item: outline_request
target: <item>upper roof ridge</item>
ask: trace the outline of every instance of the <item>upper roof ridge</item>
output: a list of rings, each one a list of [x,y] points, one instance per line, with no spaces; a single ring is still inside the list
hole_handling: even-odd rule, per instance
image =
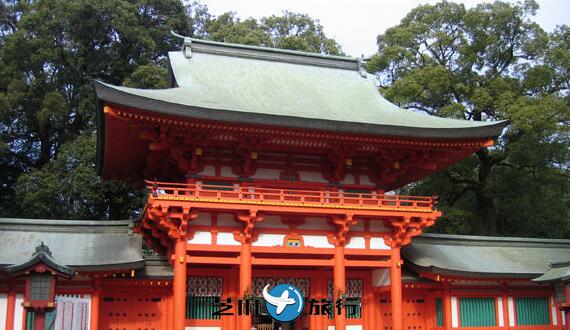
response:
[[[354,57],[346,56],[331,55],[316,53],[259,46],[255,46],[198,39],[179,35],[173,33],[175,36],[183,39],[184,43],[180,51],[187,58],[191,58],[194,52],[236,57],[249,58],[263,60],[284,62],[334,68],[359,71],[359,59]]]

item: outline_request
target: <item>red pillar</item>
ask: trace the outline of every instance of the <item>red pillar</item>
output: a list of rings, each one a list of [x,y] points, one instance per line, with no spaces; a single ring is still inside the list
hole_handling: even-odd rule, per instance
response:
[[[45,330],[45,312],[41,311],[43,312],[34,312],[33,325],[33,330]]]
[[[12,291],[11,290],[8,294],[7,299],[7,306],[6,321],[6,325],[5,323],[6,330],[11,330],[14,328],[14,324],[15,308],[16,293]]]
[[[444,326],[445,330],[451,330],[452,328],[452,317],[451,298],[451,294],[449,289],[448,288],[444,288],[443,294],[443,298],[442,302],[443,306],[444,324]]]
[[[94,330],[98,330],[99,328],[99,314],[101,294],[100,284],[100,280],[96,279],[94,283],[95,288],[92,294],[91,299],[91,310],[90,329]]]
[[[344,245],[339,244],[335,247],[334,268],[334,279],[333,292],[334,302],[338,299],[340,295],[346,295],[346,286],[345,263],[345,256]],[[341,309],[341,314],[339,315],[336,314],[336,306],[332,306],[335,314],[334,317],[335,330],[346,330],[346,312],[344,308]]]
[[[391,298],[392,320],[392,330],[403,330],[403,313],[402,290],[401,267],[400,251],[400,247],[392,247],[391,252],[391,266],[390,270],[391,290]]]
[[[503,311],[504,325],[505,329],[510,329],[510,320],[508,306],[508,294],[504,294],[502,297],[502,305]]]
[[[185,237],[176,239],[175,248],[174,273],[173,287],[174,313],[174,330],[184,330],[186,313],[186,262],[186,240]]]
[[[241,244],[240,259],[240,271],[239,296],[242,297],[251,294],[252,269],[251,254],[251,241],[247,240]],[[252,325],[251,315],[245,315],[245,312],[240,318],[240,329],[245,330],[251,329]]]
[[[364,287],[362,307],[364,316],[364,330],[373,329],[377,329],[376,320],[376,298],[373,292],[372,283],[372,275],[370,271],[364,283]]]

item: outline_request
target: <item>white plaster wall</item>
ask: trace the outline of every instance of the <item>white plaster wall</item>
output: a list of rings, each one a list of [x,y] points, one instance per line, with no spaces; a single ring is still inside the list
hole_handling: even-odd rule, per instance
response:
[[[515,315],[514,302],[512,297],[508,297],[508,308],[509,322],[509,326],[514,327],[515,325]]]
[[[390,285],[390,270],[387,268],[383,268],[381,269],[377,269],[372,271],[372,286],[375,287],[380,287]]]
[[[352,249],[364,249],[365,247],[365,241],[364,237],[360,237],[356,236],[357,237],[351,237],[351,238],[349,243],[345,245],[345,248]]]
[[[237,176],[233,173],[231,166],[221,166],[221,170],[220,173],[222,177],[233,177]]]
[[[215,176],[215,166],[213,165],[205,165],[203,171],[199,172],[199,175],[208,176]]]
[[[253,242],[251,246],[271,246],[269,247],[276,246],[283,246],[283,241],[286,235],[282,234],[267,234],[261,233],[258,237],[257,241]]]
[[[325,248],[333,248],[334,246],[328,242],[328,240],[326,236],[309,235],[302,235],[304,244],[306,247]]]
[[[328,181],[324,179],[321,173],[319,172],[318,172],[299,171],[299,176],[301,181],[327,183]]]
[[[16,295],[15,304],[14,325],[14,329],[12,330],[21,330],[23,326],[23,315],[24,311],[22,306],[24,295],[22,294],[18,294]]]
[[[369,175],[365,174],[361,174],[363,175],[360,175],[360,184],[363,185],[374,185],[374,183],[370,180]]]
[[[209,213],[200,213],[197,218],[191,221],[190,224],[191,225],[207,225],[207,226],[211,225],[211,214]]]
[[[217,219],[217,225],[219,226],[232,227],[240,227],[240,224],[235,221],[234,220],[234,216],[231,214],[218,214]]]
[[[458,306],[458,298],[453,296],[451,298],[451,309],[452,323],[452,327],[457,328],[459,325]]]
[[[377,220],[371,220],[369,226],[369,230],[372,232],[386,232],[387,230],[387,229],[384,225],[383,221]]]
[[[335,228],[329,225],[326,218],[312,217],[307,217],[304,224],[300,226],[298,226],[298,229],[313,230],[334,230]]]
[[[557,312],[557,311],[554,300],[555,299],[551,298],[552,318],[551,318],[553,326],[554,325],[558,325]]]
[[[189,244],[212,244],[212,236],[211,232],[201,231],[196,231],[193,238],[189,240],[188,241]]]
[[[258,168],[256,171],[255,175],[252,176],[252,178],[257,179],[269,179],[278,180],[280,177],[281,170],[277,169]]]
[[[370,240],[370,249],[379,249],[383,250],[390,249],[390,247],[386,245],[383,238],[379,237],[372,237]]]
[[[220,245],[240,245],[240,243],[234,239],[234,237],[233,233],[225,232],[219,232],[217,236],[217,244]]]
[[[344,180],[340,183],[345,184],[355,184],[355,178],[353,174],[346,174]]]
[[[7,303],[8,295],[1,292],[0,297],[0,330],[5,330],[7,314]]]
[[[499,327],[504,327],[504,314],[502,301],[502,297],[498,297],[497,299],[498,313],[498,319]]]
[[[285,225],[281,220],[281,216],[269,215],[265,216],[263,220],[255,224],[256,229],[257,228],[268,228],[285,229],[289,229],[289,226]]]

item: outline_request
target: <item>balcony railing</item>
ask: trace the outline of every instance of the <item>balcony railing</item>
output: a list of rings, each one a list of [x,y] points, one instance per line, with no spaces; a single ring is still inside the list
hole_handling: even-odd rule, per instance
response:
[[[329,208],[338,208],[393,209],[415,211],[430,212],[435,210],[436,197],[406,196],[371,193],[340,191],[328,191],[264,188],[251,186],[225,185],[170,183],[145,181],[153,199],[166,200],[184,200],[202,202],[250,204],[267,204],[277,206],[299,206]]]

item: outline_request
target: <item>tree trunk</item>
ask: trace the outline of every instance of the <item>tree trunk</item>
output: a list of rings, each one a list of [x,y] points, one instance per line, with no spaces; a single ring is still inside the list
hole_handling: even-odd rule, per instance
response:
[[[488,150],[486,148],[476,152],[479,160],[479,165],[478,186],[475,193],[476,201],[476,205],[477,227],[479,235],[487,235],[496,236],[498,232],[496,208],[495,208],[493,196],[489,193],[488,189],[490,176],[493,163],[489,156]]]

